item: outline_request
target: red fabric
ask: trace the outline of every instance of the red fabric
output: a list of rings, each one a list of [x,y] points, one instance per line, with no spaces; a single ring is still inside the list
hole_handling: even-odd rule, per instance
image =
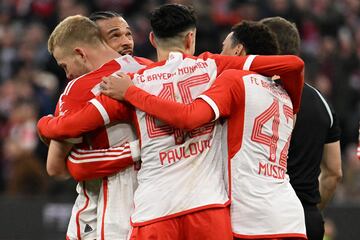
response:
[[[292,55],[280,55],[276,56],[256,56],[251,65],[249,70],[265,76],[271,77],[278,74],[282,80],[285,89],[288,93],[293,103],[293,108],[294,114],[298,112],[300,105],[302,90],[304,82],[304,63],[299,57]],[[211,52],[204,52],[197,57],[183,54],[184,58],[192,58],[194,59],[199,58],[206,59],[210,58],[215,60],[217,68],[217,75],[219,75],[225,70],[233,69],[242,70],[246,61],[249,56],[228,56],[209,53]],[[163,61],[159,62],[156,62],[137,72],[142,74],[147,69],[164,65],[167,61]]]
[[[190,130],[200,126],[211,121],[215,116],[213,112],[211,107],[205,102],[201,100],[196,100],[192,103],[187,105],[169,100],[162,99],[148,93],[140,89],[135,86],[131,86],[127,91],[125,95],[125,99],[129,102],[135,107],[141,110],[146,112],[151,115],[169,124],[178,128]]]
[[[293,109],[294,113],[298,112],[300,105],[302,90],[304,82],[304,63],[299,57],[291,55],[277,56],[256,56],[251,65],[249,70],[265,76],[271,77],[275,75],[279,75],[282,80],[284,88],[288,93],[293,103]],[[218,75],[222,73],[225,69],[235,69],[242,70],[247,57],[227,56],[205,53],[199,56],[207,58],[207,57],[215,59],[218,69]]]
[[[55,117],[51,117],[47,116],[43,117],[39,120],[37,125],[39,133],[47,138],[56,139],[61,139],[72,138],[80,136],[85,133],[93,130],[103,126],[104,125],[104,121],[99,111],[92,103],[88,103],[86,106],[79,111],[73,114],[68,114],[61,116]],[[116,120],[121,121],[130,121],[131,109],[115,100],[104,95],[101,95],[96,98],[104,107],[107,111],[111,122]]]
[[[125,143],[119,147],[116,147],[107,149],[86,151],[82,150],[74,149],[69,156],[66,163],[70,174],[75,180],[80,181],[88,180],[112,175],[134,164],[131,154],[129,143]]]
[[[235,70],[226,70],[223,74],[219,76],[210,89],[202,94],[211,98],[216,104],[219,109],[220,115],[221,117],[225,117],[229,120],[228,123],[228,133],[227,137],[228,147],[228,159],[230,159],[238,152],[241,147],[242,143],[244,126],[245,100],[245,87],[242,77],[252,72],[245,71]],[[229,177],[232,173],[229,171]],[[229,185],[231,182],[229,180]]]
[[[232,234],[230,218],[229,207],[223,208],[214,208],[200,211],[162,221],[139,227],[134,227],[131,234],[130,240],[156,239],[159,240],[184,240],[182,239],[193,240],[203,239],[212,240],[232,240]],[[212,226],[218,226],[215,228]]]
[[[132,85],[127,91],[124,99],[137,108],[167,123],[176,127],[189,130],[200,126],[212,120],[214,116],[212,109],[201,100],[195,100],[192,104],[186,105],[168,100],[158,98]],[[301,96],[304,80],[303,71],[304,63],[298,56],[257,56],[253,61],[250,68],[253,71],[267,76],[280,75],[284,86],[293,102],[293,112],[296,113],[300,107]],[[205,53],[200,56],[205,58],[213,58],[217,63],[219,74],[227,69],[236,68],[241,69],[246,59],[243,57],[217,55],[209,53]],[[170,112],[173,114],[168,114]]]
[[[139,64],[147,66],[153,63],[153,61],[149,59],[141,57],[138,57],[134,56],[134,58]]]
[[[295,114],[299,111],[301,100],[302,91],[304,83],[304,62],[298,57],[291,55],[287,55],[283,56],[257,56],[254,60],[251,65],[250,70],[259,74],[271,77],[275,75],[279,75],[284,88],[288,93],[290,97],[293,104],[293,113]]]
[[[120,64],[113,59],[98,69],[80,77],[69,82],[59,100],[59,106],[61,114],[68,114],[76,112],[83,108],[87,103],[91,99],[95,97],[95,94],[91,91],[95,86],[101,82],[102,77],[110,75],[115,72],[121,69]]]
[[[88,157],[89,152],[86,153],[75,150],[70,154],[67,160],[67,166],[71,175],[78,181],[92,179],[113,174],[133,164],[129,146],[121,152],[118,147],[116,148],[105,149],[109,147],[108,134],[105,127],[103,126],[104,122],[100,113],[92,104],[88,103],[101,90],[97,87],[103,76],[107,76],[121,69],[121,67],[116,60],[111,60],[96,70],[82,76],[69,82],[61,96],[56,107],[55,116],[64,115],[61,117],[53,119],[49,117],[43,117],[38,123],[38,128],[40,135],[49,136],[46,138],[60,139],[76,137],[84,134],[84,138],[90,140],[76,145],[76,149],[90,149],[89,142],[91,143],[91,149],[97,149],[104,148],[104,156],[99,156],[95,162],[94,157]],[[110,121],[114,121],[118,119],[128,119],[130,109],[120,104],[116,101],[105,96],[100,96],[96,99],[108,106],[110,110],[114,115],[109,114]],[[139,64],[146,65],[153,63],[149,59],[134,57]],[[92,162],[83,162],[79,161],[75,163],[70,161],[69,157],[73,157],[77,160],[87,160],[91,158]],[[72,155],[77,152],[78,155],[85,154],[77,158]],[[113,160],[104,160],[103,157],[111,157]],[[80,110],[82,111],[74,116],[69,114],[75,113]],[[89,120],[91,120],[90,125],[85,125]],[[64,123],[59,120],[65,119]],[[82,110],[85,106],[89,106],[83,110]]]

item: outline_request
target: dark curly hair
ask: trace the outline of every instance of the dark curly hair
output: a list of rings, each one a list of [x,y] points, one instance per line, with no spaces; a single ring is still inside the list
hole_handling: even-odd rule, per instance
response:
[[[180,33],[192,28],[196,28],[196,22],[197,22],[194,9],[192,7],[179,4],[165,4],[156,9],[152,11],[149,17],[152,30],[157,38],[169,38],[177,36]]]
[[[231,29],[233,33],[232,38],[232,47],[234,47],[240,43],[244,46],[247,54],[273,55],[279,54],[279,46],[275,34],[265,25],[258,22],[244,20],[239,23],[235,25]]]

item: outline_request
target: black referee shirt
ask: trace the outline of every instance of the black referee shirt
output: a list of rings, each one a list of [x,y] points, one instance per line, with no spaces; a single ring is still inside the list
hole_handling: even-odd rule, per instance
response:
[[[287,170],[290,177],[290,182],[299,198],[303,204],[316,204],[320,202],[320,197],[318,177],[320,173],[320,165],[322,158],[324,144],[338,141],[340,138],[340,130],[339,123],[334,112],[318,91],[309,85],[305,83],[302,95],[301,105],[297,117],[290,144]]]

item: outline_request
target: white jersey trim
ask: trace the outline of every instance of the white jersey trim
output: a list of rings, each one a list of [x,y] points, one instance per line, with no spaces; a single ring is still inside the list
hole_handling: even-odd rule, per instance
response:
[[[102,117],[104,121],[104,125],[108,124],[110,123],[110,119],[108,114],[105,109],[100,102],[96,99],[91,99],[89,102],[93,104],[98,110]]]
[[[110,156],[114,156],[114,154],[116,154],[120,156],[125,153],[127,153],[131,150],[128,148],[125,149],[118,149],[123,152],[119,152],[117,151],[101,152],[91,152],[87,153],[85,152],[79,153],[73,152],[72,151],[71,156],[79,158],[97,157],[105,157],[109,155]]]
[[[109,157],[99,157],[91,159],[84,160],[86,159],[77,160],[72,157],[74,155],[69,155],[68,160],[69,160],[74,163],[77,164],[87,163],[92,162],[111,161],[113,161],[126,158],[131,157],[130,151],[129,153],[125,154],[117,155],[119,156]]]
[[[115,147],[107,149],[88,150],[80,149],[76,149],[72,151],[71,152],[69,156],[69,160],[74,163],[79,163],[101,161],[105,161],[122,159],[131,156],[130,147],[129,143],[128,143],[123,146]],[[87,158],[91,158],[92,159],[87,159]],[[78,158],[76,159],[73,158]]]
[[[90,150],[86,149],[81,149],[75,148],[75,151],[80,153],[81,154],[87,154],[100,153],[102,154],[111,152],[116,151],[124,151],[125,149],[129,149],[129,143],[125,143],[124,145],[113,147],[111,147],[107,149],[94,149]]]
[[[140,161],[140,147],[139,140],[137,140],[130,142],[129,145],[132,157],[134,162],[138,161],[139,159]]]
[[[214,112],[215,116],[214,120],[217,120],[220,116],[220,112],[216,104],[212,99],[205,95],[201,95],[197,97],[202,99],[210,105]]]
[[[306,84],[310,87],[316,92],[324,104],[327,111],[329,115],[330,121],[330,129],[333,125],[333,118],[330,108],[328,104],[324,98],[319,91],[315,88],[308,84]]]
[[[243,70],[248,70],[246,71],[250,70],[251,65],[253,61],[257,55],[249,55],[246,60],[243,66]]]

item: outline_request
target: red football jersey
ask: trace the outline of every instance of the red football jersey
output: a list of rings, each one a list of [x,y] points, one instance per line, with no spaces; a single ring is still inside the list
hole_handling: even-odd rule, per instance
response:
[[[129,124],[119,123],[99,127],[92,131],[84,133],[81,138],[69,140],[77,143],[67,160],[67,167],[72,176],[78,181],[96,178],[110,175],[132,164],[133,164],[129,141],[133,141],[135,137],[133,129]],[[126,55],[110,61],[106,63],[99,68],[69,82],[64,91],[61,95],[55,111],[55,115],[65,116],[78,111],[84,107],[89,101],[100,94],[100,89],[99,85],[102,77],[111,75],[117,72],[135,72],[150,63],[152,61],[142,58],[133,57]],[[129,119],[129,109],[124,107],[122,114],[125,119]],[[110,147],[114,147],[105,152],[94,151],[91,149],[105,149]]]
[[[280,75],[282,79],[292,78],[293,82],[284,81],[284,84],[288,84],[288,89],[291,94],[294,103],[298,103],[303,81],[303,63],[299,58],[292,56],[260,56],[238,57],[224,56],[206,53],[198,57],[188,56],[177,53],[171,53],[167,61],[155,63],[137,73],[134,77],[135,84],[140,85],[145,82],[144,87],[147,87],[156,94],[160,94],[163,98],[190,103],[194,96],[194,92],[198,84],[206,84],[210,83],[225,70],[234,68],[258,71],[269,76]],[[143,121],[139,127],[141,140],[148,135],[155,137],[163,137],[170,136],[166,144],[155,144],[149,140],[145,143],[148,150],[148,154],[142,152],[142,157],[146,158],[139,173],[138,177],[147,181],[148,187],[143,187],[145,183],[141,183],[135,195],[135,212],[132,218],[134,224],[145,224],[203,208],[210,207],[214,204],[221,206],[226,205],[226,197],[220,194],[222,189],[215,184],[211,190],[202,186],[219,179],[209,178],[208,174],[199,173],[193,175],[206,177],[199,180],[197,188],[212,192],[217,186],[220,190],[214,194],[207,193],[199,198],[188,196],[187,200],[179,199],[185,196],[177,196],[177,201],[169,201],[172,195],[166,196],[151,184],[151,179],[159,179],[157,172],[163,171],[161,183],[169,189],[177,185],[179,189],[185,186],[186,179],[180,174],[185,170],[175,171],[180,175],[176,183],[165,179],[174,175],[167,172],[179,165],[174,164],[168,169],[159,169],[158,163],[164,163],[171,160],[168,158],[162,161],[161,153],[159,162],[155,152],[160,152],[159,148],[173,148],[174,140],[181,142],[183,135],[178,135],[179,139],[172,137],[177,131],[150,118],[145,127]],[[76,114],[55,118],[46,117],[41,120],[39,129],[42,134],[48,137],[58,138],[73,137],[100,126],[109,119],[123,118],[116,113],[121,113],[123,106],[115,101],[111,102],[100,95],[90,104]],[[161,109],[158,105],[151,106],[145,97],[145,102],[135,100],[130,102],[144,111],[143,105],[147,106],[146,110],[150,115],[152,111],[155,115],[160,111],[167,116],[163,119],[170,118],[179,122],[183,122],[183,115],[179,114],[170,107]],[[157,207],[155,211],[146,211],[149,202],[167,201],[161,206]],[[137,112],[137,124],[148,118]],[[173,206],[177,202],[187,202],[188,204],[182,208]],[[188,157],[185,146],[179,156]],[[95,101],[99,101],[106,111],[97,105]],[[176,82],[167,82],[176,76]],[[183,81],[178,76],[188,76]],[[195,131],[191,136],[200,137]],[[136,198],[139,194],[147,197]],[[144,149],[144,142],[141,142],[142,150]],[[207,164],[208,168],[212,168],[212,164]],[[145,169],[152,168],[151,172]],[[195,73],[195,78],[190,74]],[[211,170],[217,171],[218,167]],[[199,160],[201,164],[206,163]],[[175,185],[169,186],[172,182]],[[204,146],[208,146],[206,141]],[[143,201],[139,205],[138,201]],[[193,172],[193,170],[184,172]],[[136,94],[132,98],[136,98]]]
[[[210,89],[202,94],[199,99],[188,105],[168,101],[154,97],[135,87],[131,87],[127,92],[125,98],[132,104],[171,125],[191,130],[220,117],[227,118],[226,125],[227,130],[223,136],[227,144],[227,154],[224,158],[228,160],[224,163],[228,166],[229,193],[232,199],[231,214],[234,235],[241,238],[268,237],[279,236],[305,238],[305,227],[302,206],[290,184],[286,172],[287,151],[290,137],[293,126],[293,115],[292,104],[287,93],[274,82],[252,72],[229,70],[218,77]],[[262,219],[251,218],[258,215],[262,215]],[[297,89],[297,94],[301,94],[301,89]],[[287,81],[293,80],[284,78]]]

